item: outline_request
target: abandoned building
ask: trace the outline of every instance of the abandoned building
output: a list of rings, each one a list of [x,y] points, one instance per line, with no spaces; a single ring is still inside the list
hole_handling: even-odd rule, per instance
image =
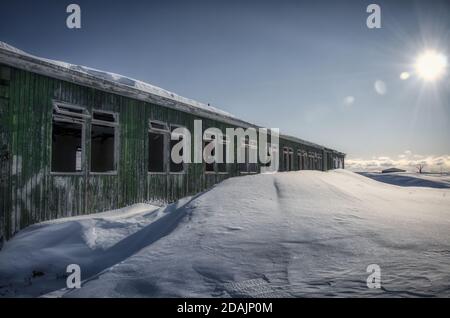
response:
[[[168,160],[172,142],[168,136],[175,127],[185,127],[192,130],[195,118],[203,120],[203,128],[214,127],[224,130],[228,127],[259,128],[218,109],[185,98],[145,83],[116,75],[66,63],[36,57],[0,42],[0,234],[1,240],[7,239],[28,225],[46,220],[114,209],[135,203],[148,201],[171,202],[185,196],[196,194],[229,177],[260,172],[260,164],[244,163],[208,164],[204,163],[176,164]],[[344,167],[345,154],[298,138],[279,134],[279,170],[284,171],[308,169],[325,170]]]

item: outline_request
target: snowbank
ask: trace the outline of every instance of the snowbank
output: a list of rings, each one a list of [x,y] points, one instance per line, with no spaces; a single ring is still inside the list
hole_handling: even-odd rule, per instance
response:
[[[142,206],[134,213],[119,212],[57,221],[33,226],[21,232],[7,244],[0,254],[0,294],[7,296],[36,296],[41,295],[71,297],[193,297],[198,296],[211,297],[390,296],[450,296],[450,266],[448,262],[450,254],[450,189],[400,187],[382,183],[348,171],[338,170],[328,172],[310,171],[257,175],[228,179],[209,191],[164,208]],[[81,265],[83,284],[80,290],[65,290],[65,266],[74,263]],[[368,264],[377,264],[381,267],[382,289],[369,289],[366,285]]]
[[[450,188],[450,174],[436,174],[424,173],[422,174],[405,172],[395,173],[381,173],[365,172],[361,172],[360,174],[378,181],[400,186],[419,187],[442,188]]]

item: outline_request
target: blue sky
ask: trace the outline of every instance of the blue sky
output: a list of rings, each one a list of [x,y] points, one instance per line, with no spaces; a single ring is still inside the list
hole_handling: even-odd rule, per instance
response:
[[[439,158],[450,164],[450,80],[448,75],[433,83],[425,83],[414,75],[406,81],[399,78],[400,72],[413,71],[412,65],[417,56],[428,47],[448,55],[450,51],[450,4],[446,1],[237,1],[231,0],[213,1],[26,1],[2,1],[0,13],[0,40],[36,55],[88,66],[125,75],[163,87],[184,96],[217,106],[246,120],[271,127],[279,127],[284,132],[347,152],[350,159],[367,160],[386,159],[399,160],[408,155],[410,159]],[[65,8],[70,3],[80,4],[82,12],[82,29],[74,30],[67,29]],[[368,29],[366,25],[366,6],[371,3],[380,4],[382,14],[382,29]],[[374,87],[376,81],[382,86],[384,94],[377,93]]]

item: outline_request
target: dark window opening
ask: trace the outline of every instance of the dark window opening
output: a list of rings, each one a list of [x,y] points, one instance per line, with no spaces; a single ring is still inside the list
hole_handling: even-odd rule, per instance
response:
[[[286,146],[283,150],[283,170],[286,171],[292,171],[293,169],[293,152],[292,148],[288,148]]]
[[[270,143],[267,143],[266,148],[267,146],[267,162],[265,163],[261,163],[262,166],[266,167],[270,167],[271,165],[272,155],[271,151],[271,147]]]
[[[149,151],[149,155],[148,172],[165,172],[164,165],[164,134],[160,134],[151,132],[148,133]]]
[[[223,173],[226,172],[227,172],[226,153],[227,145],[228,144],[224,143],[220,146],[222,146],[222,163],[218,163],[218,171]]]
[[[77,172],[82,171],[82,131],[83,125],[80,123],[73,123],[53,120],[52,135],[52,159],[51,168],[52,172]]]
[[[183,162],[179,163],[177,163],[173,162],[172,157],[170,160],[170,172],[183,172],[184,168],[184,166]],[[182,141],[183,137],[179,137],[181,138],[177,140],[170,140],[170,155],[174,146],[178,143]],[[182,157],[184,153],[184,149],[182,148],[179,153]],[[172,131],[176,129],[178,127],[172,127]]]
[[[92,124],[91,129],[91,172],[108,172],[115,171],[115,128],[113,127]]]
[[[247,145],[241,147],[244,147],[244,162],[240,163],[239,164],[239,171],[242,172],[248,172],[249,153],[249,149]]]
[[[249,171],[249,136],[245,136],[244,142],[242,145],[241,141],[238,140],[238,147],[243,147],[244,153],[244,162],[238,164],[239,170],[242,173],[248,173]],[[237,150],[240,151],[243,149],[241,148]]]
[[[248,162],[249,162],[248,167],[250,173],[257,173],[258,171],[258,166],[257,162],[251,162],[250,161],[250,151],[257,151],[257,148],[253,147],[250,150],[250,146],[248,149],[249,154],[248,159],[249,157]],[[256,153],[256,157],[253,155],[252,154],[252,158],[257,158],[257,154]],[[251,160],[253,161],[253,159]]]
[[[257,164],[258,156],[258,149],[257,145],[258,145],[257,141],[252,141],[251,143],[249,139],[248,141],[248,147],[247,145],[248,151],[248,169],[250,173],[257,173],[258,171],[258,162]]]
[[[100,112],[94,112],[93,114],[93,118],[94,120],[98,120],[108,122],[114,123],[116,121],[114,115],[110,113]]]
[[[205,172],[215,172],[214,163],[214,162],[211,163],[205,162]],[[208,140],[204,142],[204,149],[214,141],[212,140]],[[215,150],[217,149],[213,148],[211,152],[211,157],[214,157],[215,155]],[[212,158],[208,158],[210,159]],[[209,161],[211,160],[207,160]]]

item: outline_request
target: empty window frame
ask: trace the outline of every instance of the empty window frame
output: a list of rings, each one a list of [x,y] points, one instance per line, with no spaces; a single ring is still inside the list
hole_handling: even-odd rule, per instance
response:
[[[293,165],[294,167],[293,153],[294,153],[292,148],[289,148],[289,171],[290,171],[294,170]]]
[[[221,148],[222,146],[222,158],[221,162],[217,163],[217,169],[218,173],[223,173],[221,174],[227,173],[227,168],[228,166],[226,160],[227,152],[227,148],[229,144],[229,142],[227,138],[227,136],[223,136],[223,138],[219,145]]]
[[[90,117],[88,111],[81,107],[58,102],[54,102],[53,106],[52,127],[51,172],[58,173],[79,173],[84,170],[84,157],[85,119]]]
[[[243,151],[244,156],[243,161],[244,162],[238,163],[239,172],[242,173],[248,173],[249,171],[249,136],[245,136],[245,139],[243,140],[238,140],[237,152],[241,151],[243,149],[238,147],[243,147],[244,153]]]
[[[262,166],[266,167],[270,167],[272,163],[273,154],[272,147],[270,143],[267,143],[266,148],[267,146],[266,152],[267,150],[267,162],[265,163],[261,163]]]
[[[249,161],[248,165],[249,173],[257,173],[258,171],[258,163],[256,162],[250,162],[250,151],[257,152],[257,146],[257,141],[250,141],[248,146],[247,148]],[[257,159],[257,153],[256,154],[256,155],[254,159]]]
[[[83,163],[84,149],[83,145],[84,129],[84,124],[78,122],[53,118],[52,131],[52,158],[51,171],[61,173],[72,173],[81,172],[83,169]]]
[[[169,135],[170,132],[166,123],[158,121],[149,121],[148,142],[148,172],[155,173],[166,173],[166,159],[167,155],[166,146]]]
[[[215,173],[215,163],[214,161],[210,162],[205,162],[207,161],[205,159],[204,168],[205,173]],[[203,142],[203,149],[204,149],[214,142],[213,138],[211,137],[207,137],[209,138],[205,138]],[[211,161],[215,154],[216,148],[212,149],[210,157],[209,156],[208,161]]]
[[[289,148],[285,147],[283,149],[283,171],[288,171],[287,168],[289,164],[288,161],[289,160],[288,157],[288,149]]]
[[[314,166],[314,154],[311,152],[309,152],[308,157],[308,163],[309,161],[308,165],[310,170],[314,170],[315,169]]]
[[[298,170],[302,170],[304,169],[303,164],[303,154],[300,149],[299,151],[298,149],[297,154],[297,160]]]
[[[93,112],[91,124],[91,142],[90,165],[90,171],[93,173],[114,173],[117,169],[117,164],[118,144],[117,140],[118,120],[118,114],[104,111],[94,110]]]
[[[320,154],[316,154],[317,158],[317,168],[318,170],[322,170],[322,156]]]
[[[171,173],[183,173],[185,169],[185,166],[183,162],[179,163],[177,163],[173,162],[171,155],[172,148],[178,143],[182,141],[183,136],[181,134],[180,139],[176,140],[172,140],[169,135],[167,139],[170,139],[170,146],[168,156],[169,154],[170,159],[170,163],[169,168]],[[177,128],[181,128],[181,126],[175,125],[171,125],[171,132],[172,132]],[[182,148],[179,155],[183,156],[183,149]]]
[[[284,147],[283,150],[283,167],[284,171],[292,171],[293,169],[293,149],[288,147]]]
[[[264,162],[261,157],[260,164],[261,166],[266,167],[270,167],[272,163],[271,161],[273,157],[272,156],[273,152],[271,151],[273,150],[271,144],[272,137],[268,130],[267,132],[266,141],[266,150],[267,162]],[[259,144],[259,147],[264,147],[264,145],[263,144]],[[259,150],[257,151],[259,152]],[[259,157],[259,153],[258,154]]]

